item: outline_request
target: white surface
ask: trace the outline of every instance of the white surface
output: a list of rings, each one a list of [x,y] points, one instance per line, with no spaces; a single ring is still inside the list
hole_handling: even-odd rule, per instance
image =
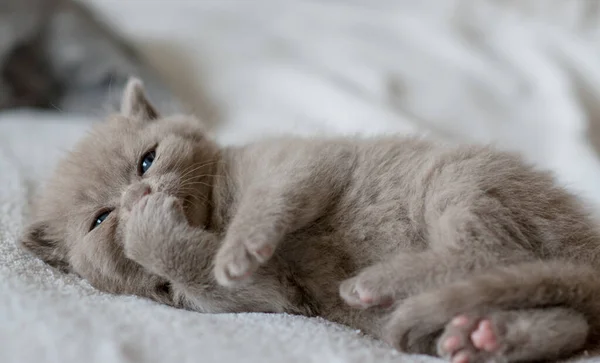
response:
[[[494,142],[504,148],[522,151],[530,160],[556,171],[563,183],[600,206],[600,163],[588,140],[588,127],[600,119],[600,15],[596,1],[524,0],[507,1],[479,0],[315,1],[309,2],[92,0],[93,5],[136,42],[168,78],[191,100],[202,97],[196,104],[213,103],[219,112],[215,132],[223,143],[240,143],[271,133],[346,133],[421,132],[455,141]],[[59,115],[12,113],[0,116],[0,362],[241,362],[401,362],[427,359],[395,354],[382,344],[335,325],[299,317],[253,314],[231,315],[207,315],[175,310],[131,297],[113,297],[99,293],[75,277],[58,274],[14,248],[27,211],[27,201],[63,151],[86,130],[86,121]]]

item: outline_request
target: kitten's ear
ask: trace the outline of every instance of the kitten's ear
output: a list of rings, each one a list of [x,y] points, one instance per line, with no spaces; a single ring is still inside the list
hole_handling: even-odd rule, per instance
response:
[[[28,251],[48,264],[65,272],[69,272],[69,265],[67,261],[66,255],[57,236],[52,234],[47,223],[43,222],[35,222],[27,227],[21,238],[20,243],[21,247]]]
[[[154,120],[159,118],[159,114],[155,108],[148,99],[145,93],[142,81],[136,78],[130,78],[127,83],[123,92],[121,104],[121,113],[125,116],[141,120]]]

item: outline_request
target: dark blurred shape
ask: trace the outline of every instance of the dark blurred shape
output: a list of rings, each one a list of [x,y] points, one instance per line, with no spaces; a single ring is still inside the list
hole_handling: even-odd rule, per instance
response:
[[[168,88],[128,43],[94,16],[90,10],[74,0],[0,0],[0,109],[20,107],[31,107],[44,108],[66,112],[92,113],[96,115],[102,107],[112,110],[117,108],[122,88],[130,76],[141,78],[152,98],[173,108],[180,108],[179,102]]]
[[[0,105],[2,108],[25,107],[48,108],[53,108],[60,104],[64,89],[64,87],[61,83],[54,75],[50,66],[41,52],[40,41],[36,40],[16,46],[8,56],[1,75],[4,80],[4,86],[8,88],[7,97],[3,100],[5,104]]]

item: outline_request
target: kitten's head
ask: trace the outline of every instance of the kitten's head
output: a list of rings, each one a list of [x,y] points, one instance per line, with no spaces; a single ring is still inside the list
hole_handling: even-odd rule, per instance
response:
[[[205,224],[208,214],[211,178],[218,156],[218,148],[206,135],[199,121],[189,117],[161,117],[147,99],[139,80],[130,80],[123,95],[121,113],[95,126],[87,137],[80,141],[59,165],[43,193],[34,204],[32,220],[22,236],[22,246],[49,264],[64,270],[74,272],[85,278],[98,288],[109,292],[141,295],[169,303],[170,295],[166,281],[145,271],[138,265],[124,256],[123,249],[124,228],[130,209],[145,193],[159,191],[178,197],[184,205],[189,222],[193,225]]]

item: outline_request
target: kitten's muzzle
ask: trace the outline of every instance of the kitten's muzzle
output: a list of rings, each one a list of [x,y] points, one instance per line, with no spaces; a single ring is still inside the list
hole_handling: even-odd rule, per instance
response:
[[[133,207],[139,200],[145,196],[150,194],[152,191],[151,187],[145,183],[137,183],[128,187],[126,191],[123,194],[121,200],[121,204],[124,209],[128,211],[131,211]]]

